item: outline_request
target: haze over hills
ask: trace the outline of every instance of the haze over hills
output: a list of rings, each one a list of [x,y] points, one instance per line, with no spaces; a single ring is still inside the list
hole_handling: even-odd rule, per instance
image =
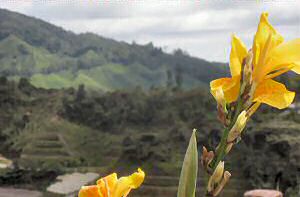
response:
[[[185,88],[189,88],[208,83],[212,79],[223,76],[226,71],[224,64],[209,62],[189,55],[179,49],[172,54],[165,53],[161,48],[153,46],[153,44],[141,45],[135,43],[129,44],[124,42],[120,42],[90,33],[80,34],[76,34],[38,19],[2,9],[0,9],[0,75],[8,76],[12,78],[26,77],[30,79],[33,84],[38,87],[51,88],[57,88],[75,86],[83,83],[90,88],[100,88],[104,90],[110,90],[126,88],[132,88],[138,85],[147,88],[154,86],[181,86]]]

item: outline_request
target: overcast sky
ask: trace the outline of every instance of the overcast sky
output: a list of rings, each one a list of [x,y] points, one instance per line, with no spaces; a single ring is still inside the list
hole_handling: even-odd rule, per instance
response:
[[[0,7],[19,12],[42,19],[59,26],[77,33],[88,32],[93,32],[102,36],[130,42],[135,41],[141,44],[151,42],[167,51],[171,51],[177,48],[181,48],[194,56],[214,61],[228,61],[230,46],[230,39],[232,32],[241,37],[248,46],[250,46],[256,29],[259,18],[261,12],[268,11],[270,15],[269,20],[287,40],[300,37],[300,1],[294,0],[270,0],[266,1],[234,0],[180,0],[176,1],[170,0],[121,0],[117,1],[107,0],[0,0]]]

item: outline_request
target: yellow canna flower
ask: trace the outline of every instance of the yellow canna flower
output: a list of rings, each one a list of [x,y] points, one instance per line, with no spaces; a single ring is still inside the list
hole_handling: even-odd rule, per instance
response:
[[[79,192],[79,197],[126,197],[132,189],[136,189],[137,188],[141,185],[144,180],[145,176],[145,173],[140,169],[138,169],[138,171],[129,176],[118,179],[116,173],[111,174],[103,178],[102,178],[97,181],[97,185],[87,186],[83,186]]]
[[[287,90],[285,86],[282,84],[271,79],[282,74],[290,70],[300,74],[300,39],[296,39],[288,42],[283,42],[283,38],[273,27],[269,22],[267,13],[263,13],[261,16],[257,31],[255,35],[251,51],[248,53],[246,47],[243,43],[237,36],[233,35],[231,44],[230,63],[231,78],[222,78],[212,81],[210,85],[212,94],[216,97],[216,91],[222,87],[227,104],[236,101],[240,93],[242,70],[244,62],[249,55],[253,53],[252,64],[251,101],[253,102],[264,103],[280,109],[288,107],[294,99],[295,93]]]

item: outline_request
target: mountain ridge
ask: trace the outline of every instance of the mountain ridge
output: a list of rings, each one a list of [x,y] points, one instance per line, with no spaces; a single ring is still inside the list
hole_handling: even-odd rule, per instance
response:
[[[155,86],[181,86],[184,88],[189,88],[201,85],[206,84],[212,79],[223,76],[228,72],[223,63],[214,63],[198,58],[190,56],[180,49],[175,50],[173,54],[164,52],[161,47],[155,47],[151,42],[145,45],[141,45],[134,43],[130,44],[123,41],[118,41],[100,36],[93,33],[76,34],[36,18],[6,10],[0,8],[0,75],[9,76],[13,78],[25,77],[30,78],[33,84],[38,87],[51,88],[59,88],[76,86],[81,83],[86,84],[89,88],[108,90],[132,88],[138,86],[140,86],[146,89]]]

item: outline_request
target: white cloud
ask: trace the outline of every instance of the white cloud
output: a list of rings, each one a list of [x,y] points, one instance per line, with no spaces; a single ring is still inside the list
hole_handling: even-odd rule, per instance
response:
[[[79,0],[49,0],[37,1],[31,0],[25,1],[1,0],[0,7],[12,10],[40,18],[78,33],[85,32],[94,32],[102,36],[130,42],[134,40],[139,43],[147,43],[151,41],[158,46],[167,46],[169,50],[181,47],[193,55],[210,60],[219,61],[227,61],[230,49],[230,37],[233,32],[240,36],[249,47],[251,45],[253,36],[258,22],[260,13],[267,10],[270,14],[270,21],[288,40],[300,36],[300,2],[291,0],[285,1],[266,1],[262,3],[255,1],[170,1],[159,1],[135,0],[131,1]]]

